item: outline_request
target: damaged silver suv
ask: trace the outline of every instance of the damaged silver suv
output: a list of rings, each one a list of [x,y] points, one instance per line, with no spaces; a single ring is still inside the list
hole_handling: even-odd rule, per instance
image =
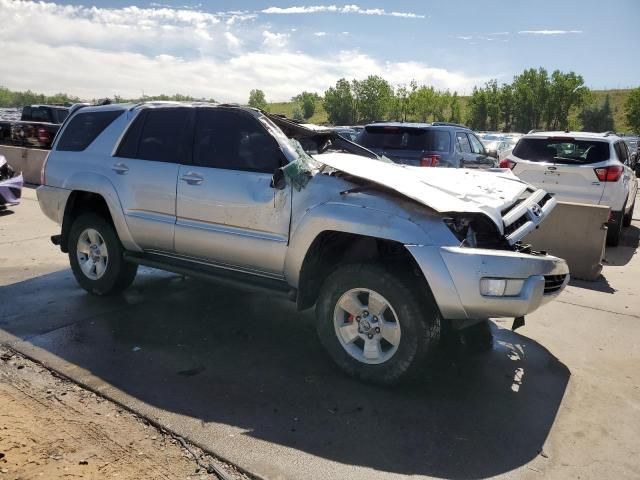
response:
[[[61,234],[51,238],[68,255],[75,278],[84,289],[100,296],[120,291],[133,282],[139,264],[284,293],[304,309],[316,306],[318,336],[333,360],[347,373],[367,381],[389,385],[420,372],[445,328],[462,329],[495,316],[521,318],[560,293],[570,278],[564,260],[533,251],[519,241],[546,218],[556,201],[544,192],[520,181],[508,170],[427,169],[396,164],[329,131],[313,130],[251,108],[216,104],[146,103],[82,108],[71,114],[59,132],[42,173],[42,185],[37,191],[42,212],[61,225]],[[307,154],[300,144],[313,145],[314,157]]]

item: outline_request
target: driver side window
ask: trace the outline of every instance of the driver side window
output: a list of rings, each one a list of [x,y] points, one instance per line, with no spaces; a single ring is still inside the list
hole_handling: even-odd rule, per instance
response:
[[[471,144],[472,153],[477,154],[485,154],[484,148],[481,142],[472,134],[468,134]]]
[[[257,120],[244,113],[221,108],[204,108],[197,111],[194,139],[193,158],[194,165],[204,167],[265,173],[271,174],[282,165],[282,153],[276,141]]]

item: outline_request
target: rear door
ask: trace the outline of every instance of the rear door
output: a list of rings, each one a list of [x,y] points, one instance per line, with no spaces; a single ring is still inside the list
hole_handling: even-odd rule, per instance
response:
[[[512,171],[521,179],[545,190],[561,201],[581,203],[599,204],[605,190],[605,182],[601,182],[595,174],[595,169],[610,164],[610,149],[609,142],[597,139],[591,140],[581,140],[570,137],[531,137],[521,139],[509,157],[516,164]]]
[[[273,189],[270,185],[273,174],[286,160],[276,141],[252,114],[241,110],[217,108],[197,108],[193,145],[192,164],[180,166],[177,190],[177,221],[175,235],[176,252],[182,255],[202,259],[208,262],[274,276],[282,276],[288,239],[291,210],[291,188],[288,184],[284,190]]]
[[[123,208],[128,228],[137,244],[145,250],[174,252],[174,230],[176,219],[176,186],[179,164],[186,154],[186,141],[187,123],[191,109],[184,107],[171,107],[169,108],[151,108],[142,110],[131,124],[106,170],[109,178],[115,187]]]

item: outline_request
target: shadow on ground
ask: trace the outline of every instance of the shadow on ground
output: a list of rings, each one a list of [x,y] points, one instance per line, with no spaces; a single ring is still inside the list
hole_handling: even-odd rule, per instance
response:
[[[539,344],[523,336],[494,326],[494,348],[478,355],[459,350],[434,361],[424,378],[412,385],[388,390],[366,386],[343,376],[325,356],[316,338],[311,314],[298,315],[293,304],[266,296],[245,293],[145,269],[124,296],[100,299],[84,293],[76,285],[69,271],[62,271],[0,288],[0,327],[97,376],[142,402],[206,422],[216,422],[247,429],[247,435],[334,461],[388,472],[462,479],[485,477],[511,471],[537,457],[557,415],[570,375],[567,367]]]

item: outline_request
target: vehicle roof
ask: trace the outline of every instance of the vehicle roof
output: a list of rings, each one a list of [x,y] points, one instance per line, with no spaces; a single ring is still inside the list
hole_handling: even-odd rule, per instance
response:
[[[580,139],[613,141],[620,140],[616,133],[608,132],[599,133],[595,132],[571,131],[538,131],[530,133],[524,135],[523,138],[536,138],[559,137],[570,137]]]
[[[254,112],[258,112],[259,110],[251,107],[243,106],[236,104],[226,104],[207,102],[202,102],[192,101],[188,102],[166,101],[148,101],[150,102],[128,103],[115,103],[103,105],[94,105],[84,106],[80,111],[87,112],[98,111],[129,110],[133,111],[134,110],[152,108],[167,108],[188,107],[192,108],[201,107],[211,107],[234,108]]]
[[[69,109],[70,107],[63,105],[40,104],[39,104],[30,104],[32,105],[27,105],[28,107],[33,108],[45,107],[50,108]]]
[[[426,123],[418,122],[378,122],[365,125],[365,128],[372,127],[399,127],[420,129],[433,128],[441,129],[450,128],[456,128],[461,129],[470,130],[468,127],[451,123],[443,122]]]

